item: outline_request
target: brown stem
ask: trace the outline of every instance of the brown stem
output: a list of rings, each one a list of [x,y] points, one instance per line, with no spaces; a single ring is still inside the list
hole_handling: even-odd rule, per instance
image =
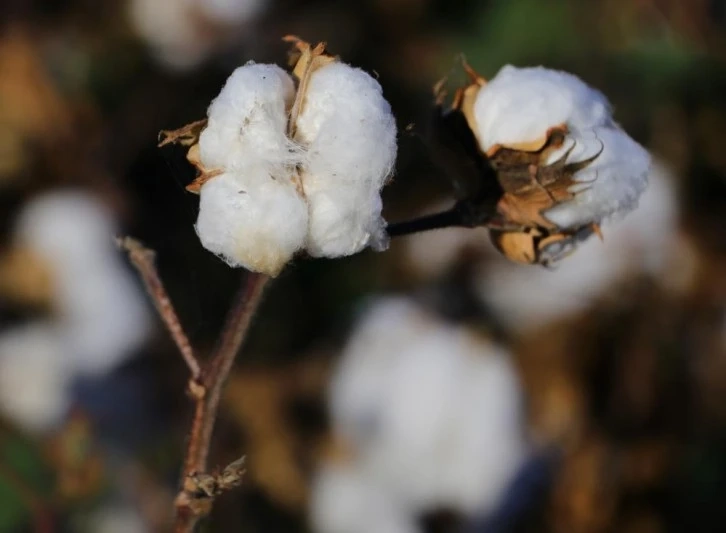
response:
[[[199,379],[201,374],[200,365],[194,354],[190,343],[182,327],[172,303],[158,274],[155,263],[155,252],[145,247],[138,241],[129,237],[117,240],[119,247],[126,251],[132,263],[141,276],[148,293],[151,297],[160,316],[164,322],[185,362],[189,368],[191,375],[191,380],[196,383]]]
[[[182,488],[176,499],[177,517],[175,527],[176,533],[192,533],[199,518],[208,513],[211,506],[210,497],[199,490],[193,482],[200,473],[206,473],[210,444],[222,392],[235,359],[245,338],[252,319],[259,305],[265,287],[270,278],[262,274],[248,272],[231,308],[217,348],[209,364],[202,373],[200,385],[197,390],[192,390],[196,401],[195,411],[190,432],[182,479]]]
[[[230,310],[217,347],[209,362],[202,368],[195,356],[157,271],[154,260],[154,252],[133,239],[127,237],[118,241],[119,246],[128,252],[129,258],[140,274],[158,311],[170,332],[191,373],[189,391],[195,402],[194,414],[188,440],[182,477],[182,485],[175,501],[177,514],[174,530],[178,533],[192,533],[199,519],[209,513],[215,496],[220,492],[239,485],[243,471],[242,460],[235,461],[224,470],[221,476],[209,476],[207,464],[211,440],[223,389],[235,359],[245,338],[252,319],[259,305],[264,289],[270,278],[266,275],[255,273],[246,273]]]

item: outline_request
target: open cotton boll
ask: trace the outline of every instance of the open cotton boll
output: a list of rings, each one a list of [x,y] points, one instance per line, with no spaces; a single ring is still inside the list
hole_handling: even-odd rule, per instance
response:
[[[307,241],[307,251],[313,256],[336,257],[353,254],[370,244],[376,249],[386,248],[385,222],[381,216],[380,191],[391,173],[396,157],[396,124],[389,105],[383,96],[380,84],[364,71],[335,61],[315,71],[310,78],[303,107],[296,123],[296,140],[308,148],[303,163],[303,187],[309,204],[310,229]]]
[[[315,476],[311,489],[310,518],[312,530],[317,533],[419,533],[420,531],[413,518],[407,511],[368,476],[366,472],[352,465],[325,464]]]
[[[655,164],[648,187],[641,197],[639,207],[624,219],[611,221],[603,228],[604,240],[592,238],[579,245],[576,253],[552,269],[534,269],[528,266],[513,264],[496,254],[492,255],[492,261],[481,273],[477,282],[477,291],[482,299],[492,306],[502,320],[515,331],[526,332],[545,324],[584,310],[615,283],[631,274],[641,273],[659,277],[667,274],[673,257],[682,253],[678,236],[679,210],[673,180],[669,170],[661,164]]]
[[[590,87],[574,75],[541,67],[518,68],[507,64],[478,92],[474,105],[474,114],[479,142],[483,151],[487,152],[496,145],[508,145],[532,142],[542,138],[549,128],[563,124],[579,130],[583,130],[612,124],[609,104],[603,94]]]
[[[66,349],[75,362],[78,373],[96,375],[110,371],[144,343],[150,332],[150,314],[142,291],[125,265],[113,241],[116,234],[116,225],[112,215],[100,202],[85,192],[68,190],[44,194],[30,201],[23,209],[16,222],[15,237],[19,244],[41,257],[50,267],[55,302],[58,312],[58,323]]]
[[[447,324],[430,317],[407,300],[386,299],[373,306],[346,348],[331,384],[331,407],[335,429],[352,441],[359,466],[385,491],[415,513],[443,507],[467,513],[488,512],[495,507],[526,454],[520,409],[521,393],[516,375],[507,354],[497,347],[477,337],[464,328]]]
[[[62,350],[62,338],[55,326],[44,322],[36,322],[0,332],[0,412],[31,433],[49,431],[61,424],[71,404],[71,399],[68,387],[72,379],[74,364]]]
[[[636,207],[640,195],[646,187],[650,163],[649,153],[632,139],[612,120],[610,107],[604,96],[571,74],[542,68],[520,68],[506,66],[488,83],[478,88],[469,120],[483,151],[490,156],[502,179],[509,179],[506,163],[498,162],[497,150],[502,147],[523,152],[537,152],[545,146],[553,130],[559,130],[564,136],[562,146],[548,155],[544,151],[540,169],[549,165],[557,178],[549,187],[565,186],[574,197],[557,201],[552,209],[546,209],[543,215],[561,230],[575,229],[592,224],[599,224],[612,215],[627,213]],[[563,160],[569,166],[553,166]],[[571,166],[582,162],[582,169]],[[527,200],[517,198],[525,207]]]
[[[278,177],[270,175],[265,166],[252,166],[239,173],[226,172],[207,181],[201,188],[199,212],[195,228],[203,246],[223,259],[232,267],[243,267],[253,271],[275,276],[303,245],[307,231],[308,214],[306,204],[293,185],[286,176]]]
[[[562,203],[547,211],[544,216],[562,228],[572,228],[594,222],[598,223],[615,214],[624,214],[633,210],[638,204],[639,197],[647,187],[650,168],[650,156],[644,148],[630,138],[624,131],[616,127],[599,127],[585,133],[573,132],[571,137],[577,149],[578,144],[591,146],[590,153],[584,154],[569,153],[568,162],[582,161],[600,153],[590,164],[576,173],[574,178],[577,183],[569,189],[576,194],[572,200]]]
[[[286,135],[288,116],[287,111],[294,97],[294,84],[291,77],[277,65],[249,63],[238,68],[230,75],[220,93],[211,104],[208,110],[208,123],[199,140],[199,154],[202,165],[208,170],[218,169],[239,170],[254,165],[267,165],[273,174],[286,166],[294,166],[299,161],[299,151]]]

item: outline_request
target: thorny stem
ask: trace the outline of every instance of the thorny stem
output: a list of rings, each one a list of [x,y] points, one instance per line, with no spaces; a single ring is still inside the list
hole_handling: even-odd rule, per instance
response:
[[[141,276],[148,293],[152,299],[159,314],[165,324],[190,371],[192,381],[198,381],[201,374],[200,365],[194,354],[190,343],[183,329],[166,290],[158,274],[155,263],[155,252],[145,247],[139,242],[129,237],[117,240],[119,247],[126,251],[132,263]]]
[[[194,356],[190,343],[182,328],[172,304],[158,275],[154,261],[154,253],[132,238],[119,239],[119,245],[128,252],[131,261],[139,272],[158,311],[168,328],[191,373],[189,391],[195,402],[194,414],[188,439],[182,475],[181,488],[175,500],[177,514],[174,529],[176,533],[192,533],[198,520],[210,512],[214,496],[198,485],[200,480],[212,477],[207,475],[210,445],[222,393],[235,359],[244,341],[253,317],[260,303],[263,292],[270,279],[266,274],[246,273],[229,312],[216,349],[208,363],[202,366]],[[225,469],[241,475],[237,461]],[[232,488],[236,483],[220,484],[219,489]]]

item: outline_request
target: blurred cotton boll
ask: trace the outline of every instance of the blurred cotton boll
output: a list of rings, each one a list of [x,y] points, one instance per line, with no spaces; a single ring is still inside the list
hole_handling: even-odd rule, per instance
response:
[[[130,0],[129,14],[132,27],[142,40],[148,45],[156,59],[163,65],[175,70],[185,70],[193,67],[206,58],[213,46],[212,38],[203,30],[203,26],[193,10],[194,0]]]
[[[375,480],[371,480],[367,473],[360,468],[352,465],[330,463],[323,466],[316,475],[311,488],[310,520],[313,531],[320,533],[419,533],[420,529],[416,524],[414,518],[388,494]]]
[[[307,148],[304,159],[303,186],[310,210],[310,229],[307,241],[307,250],[313,256],[338,257],[353,254],[370,244],[376,249],[385,249],[387,244],[380,192],[391,173],[396,157],[396,124],[389,104],[383,96],[380,84],[364,71],[339,62],[334,62],[318,69],[311,76],[305,96],[305,103],[296,123],[297,130],[296,140]]]
[[[3,414],[30,432],[43,432],[52,430],[62,422],[71,404],[71,399],[68,388],[73,377],[73,365],[62,349],[60,333],[55,325],[45,322],[36,322],[21,326],[0,332],[0,409]]]
[[[145,296],[126,267],[113,241],[117,229],[112,214],[96,199],[86,193],[78,191],[63,191],[44,194],[30,201],[24,208],[16,221],[15,240],[18,245],[31,251],[44,260],[50,268],[59,335],[66,361],[78,373],[91,376],[106,373],[118,365],[145,342],[150,332],[150,313],[145,301]]]
[[[352,444],[356,465],[370,480],[412,514],[444,507],[465,513],[487,513],[497,506],[504,490],[527,454],[520,409],[521,395],[519,381],[506,351],[464,328],[439,321],[406,299],[390,298],[381,300],[371,307],[349,341],[331,384],[331,408],[335,431]]]
[[[148,46],[159,63],[173,70],[186,70],[194,67],[203,61],[228,38],[230,31],[252,21],[264,10],[267,0],[129,0],[129,17],[133,29]]]
[[[614,221],[607,225],[603,240],[592,238],[581,245],[576,253],[552,269],[535,268],[513,264],[494,255],[491,263],[483,268],[477,284],[480,297],[492,306],[504,322],[514,330],[524,332],[583,310],[615,284],[631,275],[644,274],[659,278],[666,276],[675,256],[681,253],[679,230],[679,210],[674,181],[668,169],[661,164],[655,164],[651,176],[649,186],[641,198],[639,207],[622,220]]]

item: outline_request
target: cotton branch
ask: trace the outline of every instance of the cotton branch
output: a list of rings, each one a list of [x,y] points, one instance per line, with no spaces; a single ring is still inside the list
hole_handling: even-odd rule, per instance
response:
[[[160,316],[164,322],[190,371],[192,381],[196,382],[200,379],[201,370],[192,348],[164,286],[158,274],[155,263],[155,252],[145,247],[139,242],[129,237],[118,239],[118,245],[127,252],[130,260],[139,273],[151,298]]]
[[[484,227],[500,230],[516,230],[521,229],[520,225],[509,223],[498,214],[494,204],[480,206],[464,201],[460,201],[453,207],[444,211],[401,222],[393,223],[388,226],[386,231],[390,237],[404,236],[422,232],[453,227],[463,227],[467,228]]]
[[[139,272],[158,311],[170,332],[191,373],[189,389],[195,404],[194,414],[188,440],[183,469],[181,487],[175,501],[177,516],[174,530],[178,533],[192,533],[199,519],[210,512],[216,495],[240,485],[244,471],[244,458],[238,459],[223,469],[221,474],[208,474],[208,458],[211,440],[222,393],[236,356],[245,338],[252,319],[259,305],[265,287],[270,278],[263,274],[245,273],[241,285],[230,310],[216,349],[211,358],[203,365],[197,360],[159,276],[154,261],[154,253],[132,238],[119,239],[119,245],[127,252],[132,263]]]

